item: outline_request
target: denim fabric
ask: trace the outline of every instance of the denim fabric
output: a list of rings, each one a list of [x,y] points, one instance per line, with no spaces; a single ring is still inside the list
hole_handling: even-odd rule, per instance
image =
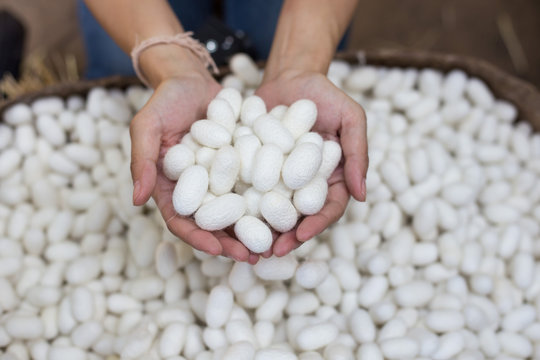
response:
[[[78,13],[86,52],[87,64],[85,77],[91,79],[114,75],[134,75],[130,57],[122,51],[119,47],[99,24],[85,4],[83,0],[78,0]],[[177,15],[186,31],[191,31],[200,27],[212,11],[212,0],[169,0],[170,4],[173,10]]]
[[[264,59],[268,56],[283,0],[223,0],[224,21],[231,28],[244,31],[252,41],[258,59]],[[87,57],[87,64],[86,77],[90,79],[113,75],[134,75],[130,57],[121,50],[99,24],[90,12],[83,0],[78,0],[78,11]],[[168,0],[171,6],[177,15],[186,31],[197,30],[212,12],[212,0]],[[344,41],[341,42],[340,49],[344,47]]]
[[[224,19],[228,26],[234,29],[245,31],[254,48],[256,57],[260,59],[266,59],[269,53],[283,0],[224,0]]]

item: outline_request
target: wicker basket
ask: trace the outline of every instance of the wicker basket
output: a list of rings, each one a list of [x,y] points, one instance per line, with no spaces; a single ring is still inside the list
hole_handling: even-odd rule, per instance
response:
[[[392,67],[434,68],[445,72],[454,69],[461,69],[470,75],[483,79],[498,98],[505,99],[515,104],[519,111],[519,118],[530,121],[536,131],[540,131],[540,91],[530,84],[506,73],[485,61],[470,57],[431,52],[412,50],[383,50],[376,50],[340,53],[335,57],[353,64],[363,64],[382,65]],[[77,94],[84,95],[93,87],[99,86],[124,88],[130,85],[141,83],[135,78],[116,76],[93,81],[84,81],[76,83],[69,83],[48,87],[40,91],[23,95],[0,104],[0,114],[11,105],[18,102],[28,103],[38,98],[52,95],[64,97]],[[228,68],[221,68],[221,77],[229,72]]]
[[[455,69],[463,69],[468,75],[477,77],[485,81],[497,98],[504,99],[514,104],[519,109],[519,118],[530,122],[536,131],[540,131],[540,92],[536,87],[505,72],[485,61],[471,57],[423,51],[385,50],[380,50],[352,52],[337,54],[337,58],[353,63],[359,63],[395,67],[432,68],[445,72]]]

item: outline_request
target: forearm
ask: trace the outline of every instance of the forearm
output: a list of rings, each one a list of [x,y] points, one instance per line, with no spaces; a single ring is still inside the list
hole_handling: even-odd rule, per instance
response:
[[[326,74],[329,65],[334,55],[336,49],[349,24],[358,0],[286,0],[282,8],[266,70],[265,78],[273,78],[284,71],[291,70],[312,71]]]
[[[169,5],[166,0],[86,0],[86,4],[100,23],[108,33],[123,50],[129,54],[134,47],[142,41],[157,36],[172,36],[184,31],[183,27]],[[139,62],[142,71],[151,84],[155,86],[165,79],[173,76],[191,73],[195,70],[201,70],[202,64],[196,56],[189,50],[173,44],[160,44],[147,49],[140,54]]]
[[[159,35],[173,35],[183,31],[182,27],[180,23],[166,1],[162,0],[86,0],[86,4],[100,23],[108,33],[125,52],[129,53],[136,43],[151,37]]]

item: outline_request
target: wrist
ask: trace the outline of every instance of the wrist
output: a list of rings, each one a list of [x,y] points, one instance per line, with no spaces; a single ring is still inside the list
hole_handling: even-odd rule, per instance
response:
[[[265,68],[263,82],[271,81],[280,78],[292,78],[304,74],[317,74],[326,75],[332,56],[314,56],[304,58],[292,57],[288,60],[284,61],[279,61],[273,62],[269,60]]]
[[[164,81],[171,78],[187,76],[194,77],[200,77],[207,80],[212,79],[212,77],[205,65],[198,56],[189,49],[175,44],[158,44],[144,50],[139,56],[139,66],[144,76],[152,87],[155,88]]]
[[[278,78],[289,78],[298,76],[302,74],[319,74],[326,75],[331,61],[333,57],[334,51],[332,46],[320,46],[311,48],[307,46],[303,48],[297,48],[288,50],[284,49],[273,53],[268,60],[265,70],[263,82],[274,80]]]
[[[265,81],[278,77],[285,72],[294,71],[326,74],[330,63],[333,57],[339,38],[338,29],[332,20],[321,15],[317,6],[308,6],[308,2],[300,1],[285,1],[280,18],[265,71]]]
[[[265,81],[278,77],[284,72],[291,70],[296,70],[326,75],[329,66],[339,42],[344,33],[356,6],[357,0],[285,0],[282,7],[272,47],[265,71]]]

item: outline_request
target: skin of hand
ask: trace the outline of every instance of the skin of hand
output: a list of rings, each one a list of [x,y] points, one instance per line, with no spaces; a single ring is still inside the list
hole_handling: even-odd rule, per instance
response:
[[[269,109],[276,105],[283,104],[289,105],[297,100],[306,98],[314,101],[318,109],[318,115],[317,120],[312,130],[318,132],[324,139],[338,141],[342,147],[342,159],[338,167],[329,179],[329,189],[326,203],[319,213],[306,217],[291,231],[281,234],[274,243],[272,249],[262,256],[266,257],[272,254],[279,256],[285,255],[322,231],[341,217],[345,211],[350,195],[360,201],[364,201],[366,196],[365,179],[368,163],[365,113],[360,105],[342,91],[333,85],[323,74],[315,72],[287,71],[274,78],[266,79],[256,94],[264,99]]]
[[[172,204],[172,193],[176,184],[165,177],[161,169],[163,158],[169,148],[179,142],[184,134],[188,133],[192,123],[199,119],[205,118],[207,106],[221,88],[196,55],[189,50],[173,44],[160,44],[146,49],[140,55],[139,60],[140,68],[155,91],[152,97],[131,122],[132,158],[131,169],[134,186],[133,199],[134,205],[143,205],[152,195],[170,231],[195,248],[213,255],[224,255],[239,261],[248,261],[253,264],[259,259],[258,255],[251,254],[245,246],[224,231],[210,233],[197,227],[193,220],[177,215]],[[166,0],[116,0],[112,2],[105,0],[85,0],[88,6],[102,25],[120,46],[129,54],[138,41],[158,36],[171,36],[183,32],[183,28]]]
[[[163,173],[162,166],[163,158],[169,148],[178,143],[189,130],[193,122],[206,116],[206,109],[209,103],[222,88],[210,75],[206,69],[202,69],[202,73],[192,73],[167,79],[159,83],[153,95],[146,105],[139,111],[131,122],[130,129],[132,144],[132,156],[131,169],[134,182],[134,190],[133,201],[135,205],[142,205],[152,196],[161,212],[169,230],[195,248],[213,255],[223,255],[239,261],[247,261],[253,264],[257,262],[259,256],[250,253],[246,247],[224,231],[210,232],[200,229],[192,219],[177,215],[172,204],[172,194],[176,183],[166,178]]]
[[[263,83],[256,93],[264,99],[269,109],[278,104],[291,105],[294,101],[304,98],[314,101],[318,109],[318,117],[312,130],[321,134],[324,138],[338,141],[342,148],[342,161],[329,180],[329,189],[326,203],[319,213],[305,218],[292,230],[279,236],[269,251],[263,254],[264,258],[271,255],[283,256],[322,231],[338,219],[344,212],[350,196],[360,201],[365,201],[365,180],[368,164],[366,126],[365,114],[361,106],[327,79],[326,74],[336,48],[346,29],[357,4],[357,0],[286,0],[283,5],[269,58],[266,65]]]

